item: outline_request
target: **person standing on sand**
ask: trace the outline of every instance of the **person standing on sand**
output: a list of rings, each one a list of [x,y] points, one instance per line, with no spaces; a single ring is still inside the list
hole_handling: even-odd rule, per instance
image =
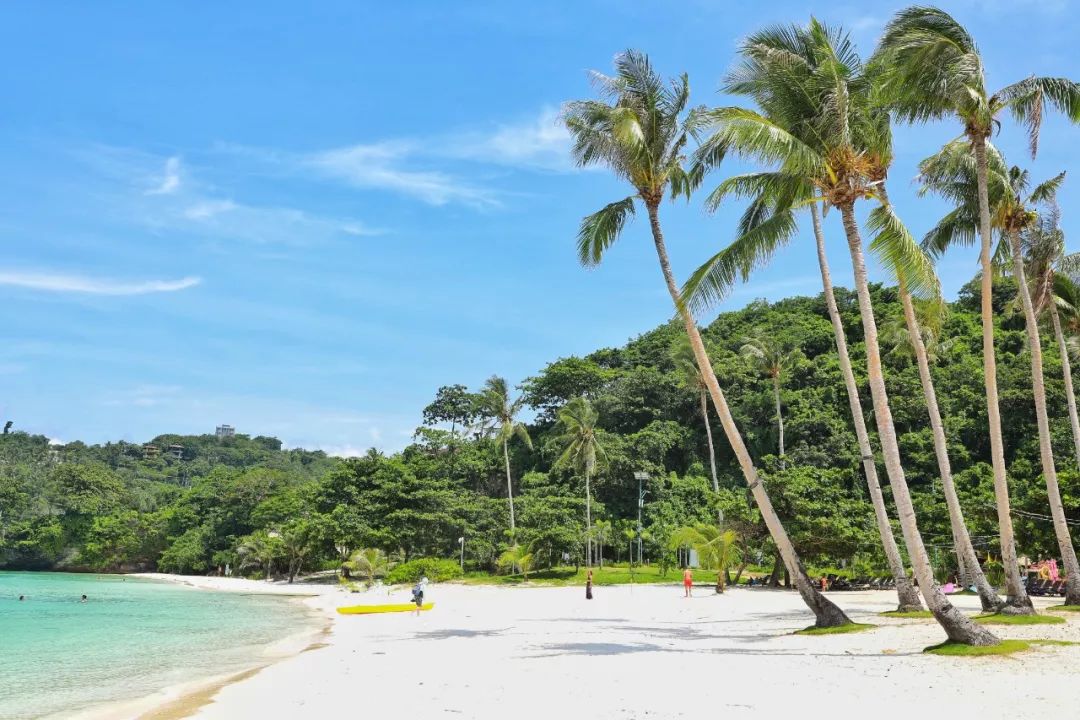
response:
[[[593,571],[590,569],[587,574],[586,587],[586,599],[589,600],[593,599]]]
[[[683,575],[683,582],[685,593],[685,597],[688,598],[692,597],[693,575],[691,568],[685,568]]]
[[[419,615],[423,605],[425,592],[428,581],[427,577],[424,575],[414,588],[413,591],[413,600],[416,605],[415,615]]]

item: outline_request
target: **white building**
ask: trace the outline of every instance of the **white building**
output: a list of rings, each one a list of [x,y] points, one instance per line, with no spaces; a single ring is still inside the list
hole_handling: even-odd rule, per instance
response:
[[[217,426],[216,431],[216,435],[218,438],[231,437],[235,435],[235,429],[232,425],[225,424]]]

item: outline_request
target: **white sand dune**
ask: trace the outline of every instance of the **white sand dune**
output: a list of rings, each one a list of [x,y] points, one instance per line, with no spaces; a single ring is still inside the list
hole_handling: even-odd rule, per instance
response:
[[[421,615],[336,616],[325,645],[281,661],[239,682],[223,687],[209,703],[193,709],[193,717],[218,720],[342,717],[377,713],[379,717],[546,718],[737,717],[837,717],[910,718],[918,706],[941,717],[1013,718],[1033,712],[1050,717],[1080,717],[1080,647],[1044,647],[1008,658],[944,658],[922,654],[920,650],[945,638],[933,620],[888,620],[876,614],[893,608],[895,595],[885,592],[840,593],[834,596],[855,620],[881,625],[868,633],[815,637],[790,635],[813,621],[794,592],[739,588],[719,597],[702,588],[688,601],[675,586],[600,587],[593,601],[585,601],[582,588],[501,588],[446,585],[430,588],[435,610]],[[1063,625],[998,628],[1003,637],[1080,640],[1080,615]],[[348,595],[331,588],[317,588],[310,603],[330,613],[335,605],[386,602],[387,591]],[[198,578],[197,584],[222,589],[260,590],[242,581]],[[955,603],[972,612],[977,611],[977,598],[961,597]],[[408,601],[408,591],[396,590],[393,601]]]

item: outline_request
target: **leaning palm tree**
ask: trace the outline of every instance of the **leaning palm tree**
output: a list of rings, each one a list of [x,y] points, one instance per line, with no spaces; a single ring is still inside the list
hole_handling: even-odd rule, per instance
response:
[[[676,550],[689,546],[697,553],[699,565],[704,569],[714,570],[717,574],[716,593],[720,594],[724,592],[727,569],[739,563],[740,557],[738,537],[734,530],[703,523],[678,528],[672,535],[669,541],[669,549]]]
[[[1080,423],[1072,378],[1071,363],[1061,317],[1063,308],[1066,312],[1075,308],[1070,299],[1075,297],[1074,288],[1070,275],[1080,271],[1080,253],[1066,254],[1064,233],[1060,226],[1060,209],[1052,203],[1040,216],[1038,222],[1030,226],[1023,234],[1027,272],[1035,313],[1041,316],[1049,316],[1061,358],[1066,396],[1076,460],[1080,468]]]
[[[511,468],[508,449],[509,441],[516,436],[531,450],[532,442],[525,424],[517,420],[517,416],[524,405],[524,396],[511,401],[506,380],[497,376],[492,376],[486,383],[479,400],[482,413],[487,424],[483,431],[493,433],[496,441],[501,445],[504,457],[510,517],[510,531],[512,537],[516,531]]]
[[[962,573],[976,588],[983,611],[994,612],[1002,608],[1002,603],[981,568],[971,541],[954,483],[944,426],[930,369],[931,355],[928,345],[937,346],[937,333],[945,305],[938,296],[922,306],[927,309],[920,320],[911,294],[904,290],[902,280],[900,295],[903,311],[904,326],[903,333],[896,332],[894,336],[897,342],[910,350],[915,358],[931,425],[933,444],[949,516],[954,546]]]
[[[760,330],[756,336],[746,338],[740,348],[740,355],[760,374],[770,379],[773,389],[775,412],[778,431],[778,454],[781,470],[785,469],[786,461],[784,438],[784,425],[781,401],[781,383],[784,372],[792,364],[796,351]]]
[[[674,359],[676,367],[687,386],[697,392],[699,401],[702,418],[706,433],[712,483],[714,493],[719,493],[719,486],[716,465],[715,452],[708,406],[708,388],[703,375],[696,362],[692,348],[689,342],[684,339],[676,347],[674,353]]]
[[[690,85],[685,75],[668,84],[654,71],[646,56],[634,50],[616,56],[616,74],[613,78],[594,72],[594,80],[604,100],[571,101],[564,110],[565,123],[574,140],[572,152],[579,166],[604,165],[632,186],[634,193],[583,219],[578,239],[579,262],[588,267],[598,264],[634,213],[638,202],[647,210],[654,245],[665,284],[687,332],[697,362],[726,435],[761,514],[804,601],[814,613],[818,627],[843,625],[851,622],[844,613],[813,586],[761,482],[717,380],[693,316],[684,304],[672,271],[659,218],[659,206],[669,190],[673,196],[691,193],[695,180],[684,168],[686,145],[703,120],[700,108],[687,112]]]
[[[900,611],[922,610],[922,602],[905,569],[885,504],[856,379],[848,350],[846,334],[833,289],[820,210],[814,199],[819,195],[817,188],[828,181],[827,167],[813,162],[806,167],[788,166],[779,169],[747,173],[724,180],[707,198],[706,207],[712,211],[729,195],[752,198],[740,221],[736,241],[714,256],[691,277],[684,293],[695,309],[704,309],[721,300],[739,277],[745,282],[754,269],[763,265],[797,234],[796,211],[806,207],[811,219],[826,304],[833,329],[837,351],[862,464],[881,542],[896,585]],[[816,143],[819,106],[811,94],[789,91],[810,81],[830,55],[816,51],[814,38],[840,46],[835,54],[844,55],[851,52],[850,43],[841,33],[812,22],[809,28],[768,28],[751,35],[740,48],[741,64],[729,75],[724,90],[733,94],[748,96],[758,104],[766,121],[757,131],[768,135],[771,125],[788,131],[794,138]],[[723,143],[711,148],[709,142],[697,155],[703,172],[724,156]]]
[[[597,437],[598,413],[584,396],[572,399],[558,411],[558,428],[561,433],[556,441],[564,448],[555,464],[555,468],[571,468],[582,473],[585,479],[586,499],[586,566],[591,567],[593,560],[593,532],[591,516],[591,478],[595,473],[599,460],[603,459],[605,452]]]
[[[1067,604],[1080,604],[1080,567],[1070,534],[1058,483],[1047,410],[1041,343],[1037,316],[1027,280],[1022,241],[1022,234],[1037,223],[1036,205],[1051,203],[1064,179],[1064,172],[1031,189],[1028,172],[1016,167],[1007,168],[1003,156],[988,144],[988,197],[992,215],[992,228],[1000,233],[1003,245],[1011,254],[1012,266],[1025,319],[1032,370],[1032,384],[1040,448],[1040,457],[1056,538],[1067,574],[1066,589]],[[939,253],[954,242],[961,242],[974,236],[975,227],[968,220],[975,215],[978,171],[966,141],[953,141],[938,154],[920,163],[920,176],[925,190],[936,192],[957,205],[928,235],[928,243]]]
[[[868,379],[885,463],[908,552],[926,604],[952,641],[975,645],[996,645],[1000,640],[956,609],[937,586],[928,554],[921,535],[905,475],[885,383],[862,241],[855,210],[858,200],[877,198],[874,171],[881,167],[881,155],[890,151],[888,118],[873,105],[873,77],[865,72],[846,35],[833,32],[814,20],[807,28],[793,28],[817,60],[809,72],[796,74],[780,67],[777,81],[789,95],[807,98],[814,112],[798,116],[803,132],[792,132],[793,125],[777,123],[762,114],[739,108],[723,108],[710,112],[715,131],[704,147],[709,154],[725,147],[765,163],[778,165],[779,172],[813,178],[817,199],[840,212],[851,258],[868,362]],[[936,289],[936,275],[909,236],[902,233],[879,233],[872,247],[888,266],[902,273],[914,293]],[[886,203],[874,211],[886,217],[889,225],[897,224]]]
[[[1048,104],[1065,113],[1074,121],[1080,121],[1080,85],[1063,78],[1031,77],[1008,86],[992,94],[987,90],[982,59],[972,37],[953,17],[938,8],[914,6],[900,12],[888,23],[873,61],[882,71],[881,92],[896,120],[919,123],[953,116],[961,121],[976,164],[977,196],[977,227],[981,242],[981,303],[984,371],[994,483],[1006,585],[1006,610],[1015,613],[1034,612],[1019,574],[1011,516],[998,395],[992,300],[992,236],[988,184],[987,146],[1000,114],[1007,110],[1028,127],[1032,155],[1036,152],[1041,122]]]

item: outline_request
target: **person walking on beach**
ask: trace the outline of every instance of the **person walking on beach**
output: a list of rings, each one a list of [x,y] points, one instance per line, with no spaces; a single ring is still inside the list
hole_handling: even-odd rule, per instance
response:
[[[685,597],[688,598],[692,597],[693,575],[691,568],[685,568],[683,575],[683,582],[685,593]]]
[[[593,571],[590,569],[587,574],[586,587],[586,599],[589,600],[593,599]]]
[[[424,575],[413,589],[413,600],[416,606],[415,614],[419,615],[423,605],[425,592],[428,581],[427,577]]]

